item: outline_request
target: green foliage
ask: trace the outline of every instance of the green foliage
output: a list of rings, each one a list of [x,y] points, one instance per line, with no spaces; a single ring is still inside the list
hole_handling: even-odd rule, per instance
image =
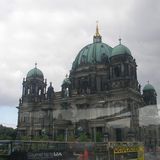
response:
[[[103,137],[102,133],[98,132],[96,134],[96,142],[102,142],[103,141]]]
[[[0,140],[12,140],[13,138],[9,136],[5,135],[0,135]]]
[[[30,137],[26,136],[22,136],[21,135],[20,140],[24,140],[25,141],[30,140]]]
[[[87,133],[81,133],[78,139],[80,142],[85,142],[89,141],[89,137],[85,134]]]
[[[35,136],[31,139],[34,141],[40,141],[42,139],[41,136]]]
[[[0,140],[14,140],[16,137],[16,129],[10,128],[11,127],[6,127],[2,125],[0,125]]]
[[[50,139],[49,138],[47,135],[43,135],[41,138],[41,140],[42,140],[46,141]]]
[[[44,136],[35,136],[31,138],[28,136],[22,136],[21,135],[20,140],[27,140],[25,141],[29,140],[38,141],[42,141],[49,140],[48,136],[46,135],[42,135]]]
[[[61,134],[56,137],[56,141],[64,141],[64,135]]]

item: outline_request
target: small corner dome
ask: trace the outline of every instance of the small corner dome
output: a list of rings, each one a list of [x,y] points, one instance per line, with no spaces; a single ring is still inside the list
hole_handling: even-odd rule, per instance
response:
[[[152,85],[148,83],[148,84],[145,85],[143,89],[143,91],[148,91],[152,90],[155,91],[155,89]]]
[[[131,55],[131,51],[125,46],[120,43],[120,44],[116,46],[113,48],[111,58],[113,56],[125,54]]]
[[[27,73],[27,78],[42,78],[43,80],[44,77],[42,71],[36,67],[32,69]]]

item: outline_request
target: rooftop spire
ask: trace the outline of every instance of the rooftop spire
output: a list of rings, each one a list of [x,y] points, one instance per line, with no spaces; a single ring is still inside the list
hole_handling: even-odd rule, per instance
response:
[[[35,62],[35,68],[37,68],[37,62]]]
[[[119,43],[120,45],[122,40],[120,36],[119,38],[118,41],[119,39]]]
[[[101,42],[101,36],[99,32],[98,20],[97,22],[96,20],[96,32],[93,38],[93,42]]]
[[[96,21],[96,32],[95,36],[100,36],[99,31],[98,21]]]

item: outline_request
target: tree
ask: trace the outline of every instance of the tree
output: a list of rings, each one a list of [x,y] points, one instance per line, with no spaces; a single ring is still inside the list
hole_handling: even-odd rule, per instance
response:
[[[7,126],[0,125],[0,140],[14,140],[16,138],[16,134],[17,130],[10,127],[5,127]]]
[[[85,142],[89,141],[89,139],[87,135],[85,134],[87,133],[80,133],[80,134],[79,138],[78,138],[80,142]]]

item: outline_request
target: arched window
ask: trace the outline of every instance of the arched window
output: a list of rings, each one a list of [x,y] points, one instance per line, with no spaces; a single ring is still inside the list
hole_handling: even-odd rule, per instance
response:
[[[125,66],[125,70],[126,76],[129,76],[129,67],[127,63]]]
[[[40,88],[39,93],[40,96],[42,92]]]
[[[120,65],[116,66],[114,69],[115,77],[120,77],[121,73],[121,69]]]
[[[65,97],[69,97],[69,88],[67,88],[69,87],[65,88],[65,94],[64,92],[65,96]]]
[[[27,92],[28,96],[30,93],[30,89],[28,89]]]

